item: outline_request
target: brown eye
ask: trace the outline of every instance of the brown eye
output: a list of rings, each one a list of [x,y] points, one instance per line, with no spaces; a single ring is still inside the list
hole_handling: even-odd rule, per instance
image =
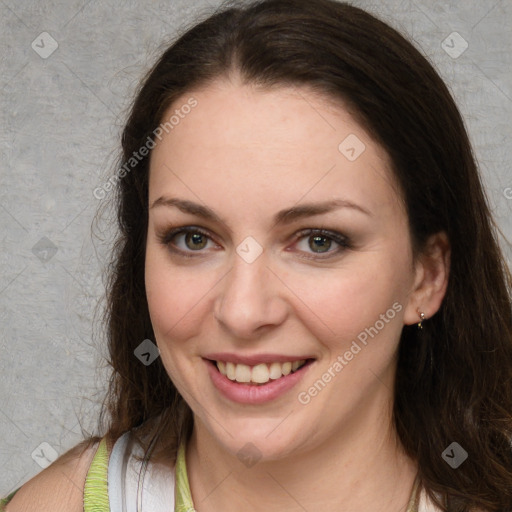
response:
[[[189,232],[185,234],[185,243],[187,247],[192,250],[198,250],[202,249],[206,246],[208,239],[205,235],[199,232]]]
[[[302,231],[297,234],[296,248],[307,256],[302,257],[314,259],[317,254],[317,259],[322,258],[326,258],[340,254],[345,250],[351,247],[349,239],[340,233],[328,230],[315,228],[316,229],[307,229]]]
[[[308,238],[308,244],[311,249],[315,252],[321,252],[319,253],[327,252],[331,248],[332,242],[328,237],[315,235]]]
[[[171,229],[158,235],[159,241],[173,253],[183,256],[188,257],[204,255],[209,251],[206,249],[219,248],[209,234],[194,226]]]

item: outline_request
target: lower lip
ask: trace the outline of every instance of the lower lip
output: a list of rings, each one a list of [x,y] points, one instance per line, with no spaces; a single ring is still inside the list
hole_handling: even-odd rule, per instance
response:
[[[210,377],[215,387],[227,398],[235,402],[239,403],[255,405],[266,403],[276,399],[290,390],[300,381],[311,365],[312,361],[311,359],[297,371],[262,385],[258,385],[242,384],[235,381],[232,381],[218,371],[216,365],[210,361],[205,361],[207,365]]]

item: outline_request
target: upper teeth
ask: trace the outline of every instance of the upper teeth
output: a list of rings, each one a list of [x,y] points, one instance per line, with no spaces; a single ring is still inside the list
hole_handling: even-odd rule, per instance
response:
[[[260,384],[267,383],[270,379],[274,380],[287,375],[296,370],[304,364],[307,360],[297,360],[299,361],[281,363],[277,362],[269,364],[263,363],[252,367],[244,364],[235,364],[230,362],[216,361],[217,367],[221,373],[231,380],[241,383],[247,383],[251,382]]]

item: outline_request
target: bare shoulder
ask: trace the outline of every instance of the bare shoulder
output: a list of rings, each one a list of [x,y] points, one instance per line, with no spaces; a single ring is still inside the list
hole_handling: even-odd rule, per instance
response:
[[[6,512],[31,512],[36,510],[40,512],[83,512],[83,491],[88,470],[98,446],[98,441],[93,440],[82,442],[61,456],[48,467],[23,485],[6,508]]]

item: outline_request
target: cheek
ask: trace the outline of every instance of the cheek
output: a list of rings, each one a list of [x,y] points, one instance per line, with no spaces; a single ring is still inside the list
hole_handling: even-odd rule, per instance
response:
[[[165,254],[159,247],[148,247],[146,254],[145,281],[147,299],[151,322],[155,336],[155,341],[159,349],[162,363],[167,373],[182,395],[187,396],[194,384],[186,377],[194,373],[190,368],[190,359],[189,355],[194,353],[197,336],[201,329],[201,322],[205,317],[204,304],[207,282],[197,275],[193,276],[179,268],[171,266]]]
[[[390,339],[396,339],[402,327],[400,311],[403,311],[407,286],[409,277],[403,270],[407,266],[407,261],[397,262],[391,258],[386,260],[380,255],[371,255],[359,260],[357,265],[307,274],[303,273],[289,274],[287,281],[298,299],[297,304],[302,303],[302,321],[309,324],[309,329],[320,340],[331,349],[340,349],[378,322],[377,327],[382,327],[381,315],[391,322],[385,322],[385,326],[394,326],[383,330]]]
[[[149,310],[154,332],[157,339],[157,344],[162,344],[172,339],[177,340],[188,338],[200,331],[201,323],[205,316],[208,300],[208,295],[214,288],[216,280],[211,272],[194,270],[189,272],[182,267],[172,266],[166,256],[165,251],[149,246],[146,252],[145,283]]]

